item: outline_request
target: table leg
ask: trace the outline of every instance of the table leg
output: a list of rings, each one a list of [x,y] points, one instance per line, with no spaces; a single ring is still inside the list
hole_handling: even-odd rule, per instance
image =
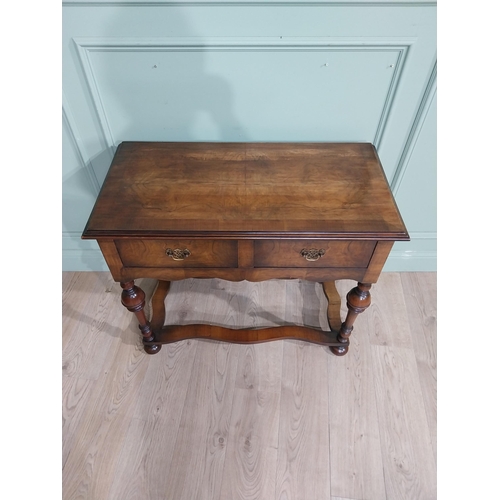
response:
[[[126,282],[121,282],[120,285],[123,290],[121,296],[121,302],[129,311],[134,313],[139,321],[139,328],[143,336],[143,342],[150,342],[154,340],[154,336],[150,324],[147,320],[144,310],[145,302],[145,293],[141,288],[135,285],[133,280]],[[156,354],[161,348],[161,344],[154,344],[152,345],[145,345],[144,350],[149,354]]]
[[[369,291],[372,285],[367,283],[358,283],[357,287],[353,288],[347,295],[347,304],[348,312],[345,320],[342,324],[339,332],[337,336],[337,340],[342,343],[345,343],[345,346],[331,346],[330,349],[335,355],[342,356],[348,353],[349,338],[353,329],[353,324],[357,316],[370,306],[371,300],[370,292]]]

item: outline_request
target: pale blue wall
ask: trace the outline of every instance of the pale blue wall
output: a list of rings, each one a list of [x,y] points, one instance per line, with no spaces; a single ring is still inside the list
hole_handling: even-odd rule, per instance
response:
[[[278,1],[223,1],[143,2],[117,1],[63,2],[63,270],[107,269],[95,242],[79,239],[111,160],[115,146],[124,140],[305,141],[367,141],[375,143],[413,241],[395,245],[385,270],[436,270],[436,7],[434,2]]]

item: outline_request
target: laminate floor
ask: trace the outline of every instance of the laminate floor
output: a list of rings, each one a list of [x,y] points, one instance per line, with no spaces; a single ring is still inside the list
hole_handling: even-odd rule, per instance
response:
[[[372,306],[357,318],[348,355],[335,358],[326,347],[289,340],[252,345],[239,345],[191,339],[165,346],[153,357],[142,352],[136,318],[120,304],[121,287],[105,272],[64,272],[63,277],[63,430],[63,499],[116,500],[393,500],[436,499],[436,273],[383,273],[372,289]],[[174,282],[167,298],[167,322],[211,321],[236,327],[250,323],[256,327],[286,322],[323,328],[325,324],[327,302],[319,285],[298,280],[261,284],[235,284],[218,280]],[[336,282],[342,298],[356,284],[351,281]],[[150,296],[156,282],[144,279],[136,281]],[[347,312],[342,300],[342,318]]]

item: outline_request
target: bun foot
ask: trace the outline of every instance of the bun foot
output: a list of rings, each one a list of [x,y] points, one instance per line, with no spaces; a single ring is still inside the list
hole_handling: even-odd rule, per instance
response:
[[[348,350],[348,346],[330,346],[329,348],[334,355],[339,356],[343,356],[347,354]]]
[[[144,349],[146,353],[151,355],[154,354],[155,354],[161,350],[161,344],[154,344],[152,345],[144,345]]]

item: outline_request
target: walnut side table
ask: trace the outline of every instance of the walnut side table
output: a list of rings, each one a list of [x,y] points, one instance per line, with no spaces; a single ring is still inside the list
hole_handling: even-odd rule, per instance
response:
[[[97,240],[114,280],[121,283],[123,305],[137,316],[145,350],[149,354],[157,353],[163,344],[191,338],[203,338],[229,342],[250,343],[292,338],[328,346],[333,353],[340,356],[347,353],[354,321],[370,304],[370,288],[377,280],[394,242],[410,239],[392,195],[374,146],[368,143],[225,143],[123,142],[119,146],[81,238]],[[239,330],[212,325],[164,325],[164,302],[171,281],[189,278],[217,278],[228,280],[300,279],[321,282],[329,302],[328,313],[330,332],[292,325],[261,329]],[[331,310],[340,306],[334,280],[351,279],[359,283],[347,295],[347,317],[336,325]],[[160,280],[153,298],[153,318],[148,322],[144,311],[145,294],[133,281],[139,278],[153,278]]]

